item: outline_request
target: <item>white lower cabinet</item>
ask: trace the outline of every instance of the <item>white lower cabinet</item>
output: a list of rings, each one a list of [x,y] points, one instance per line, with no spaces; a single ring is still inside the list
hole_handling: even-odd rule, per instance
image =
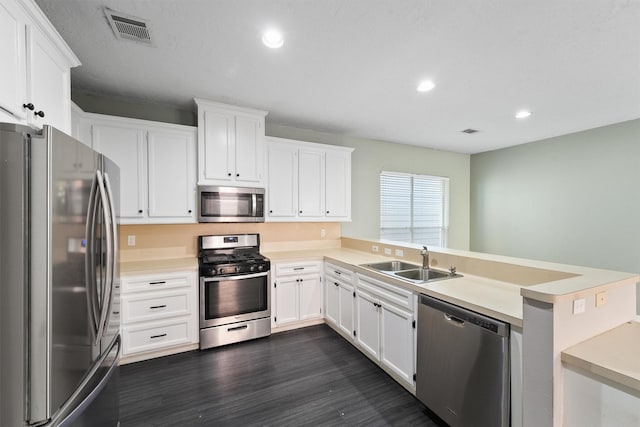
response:
[[[146,275],[124,276],[122,280],[121,313],[121,331],[123,346],[122,350],[123,362],[146,359],[196,348],[198,343],[198,304],[197,271],[186,271]]]
[[[332,325],[348,339],[353,339],[354,325],[354,311],[355,299],[354,276],[351,271],[330,263],[325,263],[325,318],[328,323]]]
[[[356,290],[356,311],[355,342],[362,351],[375,361],[401,383],[411,390],[415,390],[416,336],[415,308],[416,300],[415,296],[412,292],[387,283],[358,274]]]
[[[277,263],[273,271],[272,325],[276,327],[312,320],[322,320],[323,299],[321,275],[321,262],[311,261],[313,262],[285,263]]]

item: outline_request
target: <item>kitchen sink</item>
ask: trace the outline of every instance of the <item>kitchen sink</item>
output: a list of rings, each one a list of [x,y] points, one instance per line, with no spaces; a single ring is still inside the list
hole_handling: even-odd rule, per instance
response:
[[[381,262],[362,265],[365,267],[385,272],[395,272],[419,268],[419,266],[414,264],[401,261],[394,260],[394,261]]]
[[[407,279],[419,281],[427,281],[445,278],[451,277],[449,272],[439,270],[418,268],[409,270],[395,272],[394,275]]]
[[[410,281],[414,283],[424,283],[439,280],[443,280],[453,278],[462,277],[461,275],[431,268],[425,269],[418,265],[396,260],[383,262],[367,264],[361,266],[375,270],[376,270],[391,277]]]

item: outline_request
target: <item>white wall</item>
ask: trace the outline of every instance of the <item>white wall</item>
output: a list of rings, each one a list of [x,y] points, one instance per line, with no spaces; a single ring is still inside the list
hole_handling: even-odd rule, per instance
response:
[[[379,239],[379,171],[391,171],[450,177],[450,225],[448,247],[459,249],[469,249],[469,211],[470,185],[469,181],[470,155],[442,151],[375,140],[359,138],[267,124],[266,135],[355,148],[352,157],[352,222],[342,224],[342,235],[349,237],[371,238]]]
[[[471,156],[471,250],[506,255],[639,273],[640,269],[640,119],[613,125]]]

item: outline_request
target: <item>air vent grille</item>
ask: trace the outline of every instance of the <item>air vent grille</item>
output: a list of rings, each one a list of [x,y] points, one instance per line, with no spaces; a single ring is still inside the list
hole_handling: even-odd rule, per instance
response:
[[[103,9],[116,38],[128,40],[148,45],[153,45],[150,26],[149,22],[143,19],[117,12],[107,8]]]
[[[461,132],[469,134],[471,134],[479,132],[478,130],[470,128],[466,129],[461,131]]]

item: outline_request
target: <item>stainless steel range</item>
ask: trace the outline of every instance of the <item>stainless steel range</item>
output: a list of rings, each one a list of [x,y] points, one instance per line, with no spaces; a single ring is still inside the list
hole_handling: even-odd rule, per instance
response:
[[[269,283],[270,283],[270,260],[259,253],[259,234],[241,234],[239,235],[221,235],[199,236],[200,306],[200,349],[204,349],[247,340],[271,335],[271,319]]]

